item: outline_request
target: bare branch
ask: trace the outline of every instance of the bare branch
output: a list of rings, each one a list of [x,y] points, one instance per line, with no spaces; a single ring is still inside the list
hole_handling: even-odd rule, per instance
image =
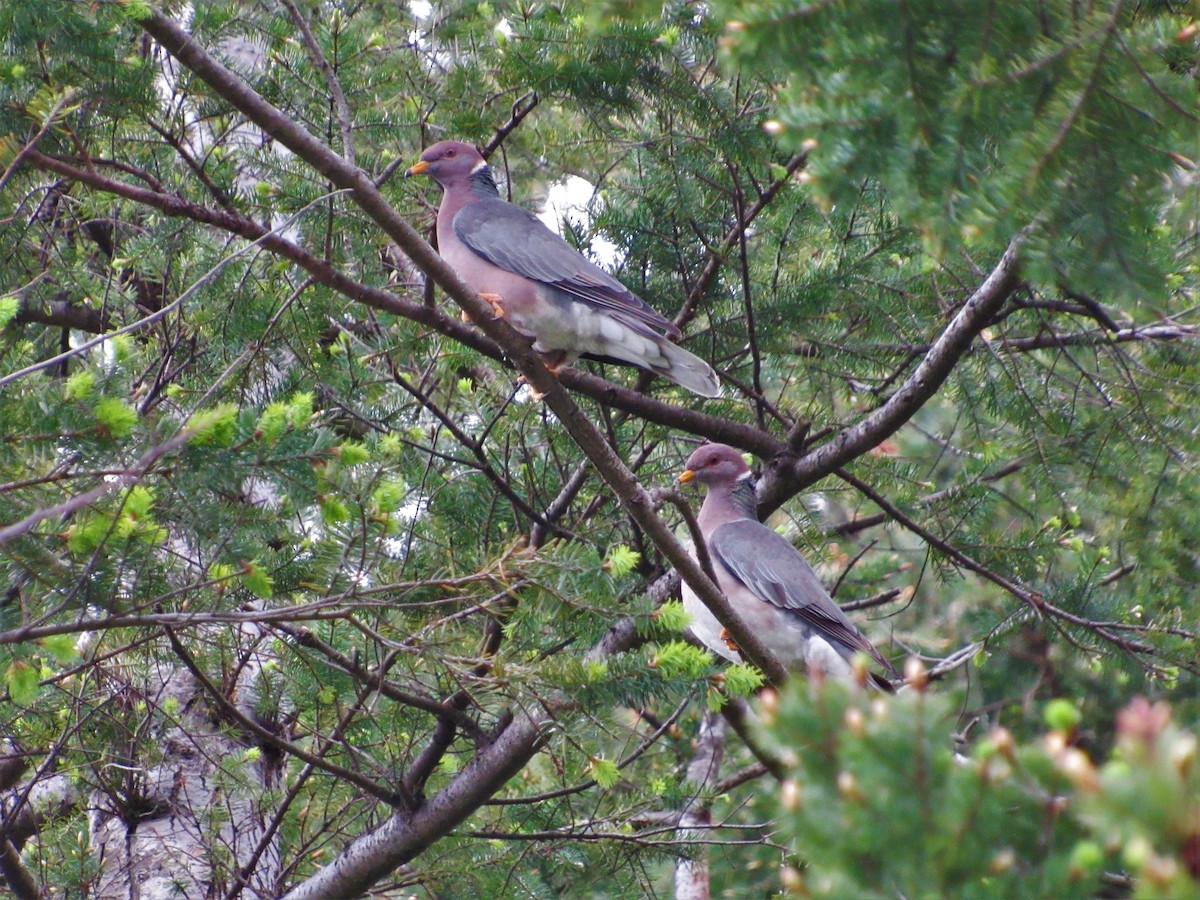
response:
[[[193,203],[173,194],[164,194],[122,182],[64,160],[34,151],[28,161],[37,167],[158,210],[167,215],[191,219],[254,242],[301,267],[317,281],[348,298],[430,328],[494,360],[505,360],[508,355],[497,343],[476,328],[432,306],[351,279],[328,262],[272,232],[250,218]],[[560,374],[559,381],[568,388],[591,397],[601,403],[631,413],[643,419],[735,446],[768,459],[784,449],[783,444],[769,434],[725,416],[712,415],[666,402],[571,367]]]
[[[1140,654],[1154,652],[1152,646],[1115,635],[1104,623],[1098,623],[1076,615],[1051,604],[1038,592],[1000,575],[938,537],[905,514],[862,480],[843,470],[838,470],[836,474],[879,505],[889,516],[958,564],[995,584],[1036,610],[1088,630],[1119,648],[1131,653]]]
[[[26,297],[21,299],[21,307],[13,321],[16,325],[29,323],[74,329],[95,334],[103,333],[110,327],[108,311],[104,309],[97,309],[73,303],[66,299],[53,300],[43,306]]]
[[[137,484],[150,472],[161,458],[184,445],[192,436],[192,430],[184,429],[167,441],[145,452],[134,467],[121,474],[110,477],[96,487],[52,507],[39,509],[14,524],[0,529],[0,546],[21,535],[28,533],[41,522],[50,519],[63,517],[86,508],[114,489]]]
[[[341,135],[343,156],[351,165],[355,165],[355,156],[350,108],[335,69],[328,60],[316,39],[306,19],[293,0],[282,0],[292,19],[300,30],[305,44],[314,63],[324,76],[332,98]]]
[[[1023,233],[1013,238],[996,266],[956,315],[915,370],[882,406],[853,426],[839,433],[832,439],[798,460],[776,459],[768,469],[758,487],[760,508],[773,509],[794,492],[833,472],[847,462],[868,451],[893,434],[937,392],[974,339],[1017,286],[1018,255],[1025,237]]]
[[[537,106],[541,100],[535,91],[531,91],[514,102],[510,119],[496,130],[492,137],[481,149],[484,159],[489,158],[502,143]]]

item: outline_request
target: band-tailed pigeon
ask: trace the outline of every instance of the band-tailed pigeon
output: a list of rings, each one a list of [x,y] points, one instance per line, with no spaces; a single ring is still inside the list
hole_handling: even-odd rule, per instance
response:
[[[738,451],[724,444],[705,444],[692,453],[679,480],[683,484],[695,479],[708,487],[698,520],[719,586],[742,622],[756,633],[781,664],[789,668],[819,669],[832,678],[853,679],[851,661],[857,651],[867,653],[890,675],[899,679],[899,673],[853,625],[828,593],[807,561],[789,541],[757,519],[755,490],[750,469]],[[717,619],[685,583],[682,589],[683,605],[692,617],[691,630],[704,645],[718,655],[737,663],[743,660]],[[871,672],[870,677],[877,687],[890,692],[893,688],[887,679]]]
[[[501,199],[487,162],[472,145],[456,141],[441,141],[427,149],[405,175],[428,174],[445,189],[436,224],[439,252],[465,282],[481,294],[517,331],[534,339],[533,347],[554,374],[583,356],[641,367],[662,375],[701,396],[716,397],[722,393],[716,376],[709,364],[670,341],[681,336],[678,328],[609,274],[585,258],[528,211]]]

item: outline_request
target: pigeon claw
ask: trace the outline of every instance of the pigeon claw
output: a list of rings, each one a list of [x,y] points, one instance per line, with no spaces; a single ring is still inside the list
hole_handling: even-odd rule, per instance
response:
[[[557,378],[563,369],[569,367],[569,354],[565,351],[556,351],[547,353],[535,349],[543,364],[551,374]],[[545,397],[545,392],[541,392],[531,388],[533,400],[540,401]],[[518,379],[518,384],[526,384],[529,380],[522,374]]]
[[[734,652],[741,652],[739,647],[726,628],[722,628],[718,638],[723,641],[730,650]]]
[[[534,401],[541,402],[544,398],[546,394],[535,389],[530,386],[531,392],[531,396]],[[517,380],[517,384],[528,384],[529,382],[525,375],[520,375]]]
[[[543,363],[549,372],[557,378],[563,369],[568,367],[568,355],[566,351],[560,351],[552,355],[539,354]]]
[[[503,303],[503,296],[493,293],[480,293],[479,296],[491,306],[495,318],[502,318],[506,315]]]

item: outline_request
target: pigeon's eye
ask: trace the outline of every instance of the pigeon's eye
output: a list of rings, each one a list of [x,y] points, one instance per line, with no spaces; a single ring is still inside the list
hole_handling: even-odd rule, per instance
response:
[[[449,158],[456,156],[456,150],[452,149],[448,149],[444,155]]]
[[[717,465],[719,462],[719,457],[715,454],[709,456],[708,465],[713,466]]]

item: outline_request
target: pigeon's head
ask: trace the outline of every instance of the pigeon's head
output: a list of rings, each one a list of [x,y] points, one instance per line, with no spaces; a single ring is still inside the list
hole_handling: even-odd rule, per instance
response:
[[[486,167],[486,162],[478,150],[469,143],[458,141],[442,141],[431,146],[423,152],[418,162],[406,171],[406,177],[424,174],[428,175],[445,187],[451,184],[468,182],[473,174]]]
[[[714,443],[703,445],[693,452],[687,461],[685,470],[679,477],[679,482],[686,483],[696,479],[710,488],[721,486],[730,487],[750,473],[750,468],[739,451],[727,445]]]

